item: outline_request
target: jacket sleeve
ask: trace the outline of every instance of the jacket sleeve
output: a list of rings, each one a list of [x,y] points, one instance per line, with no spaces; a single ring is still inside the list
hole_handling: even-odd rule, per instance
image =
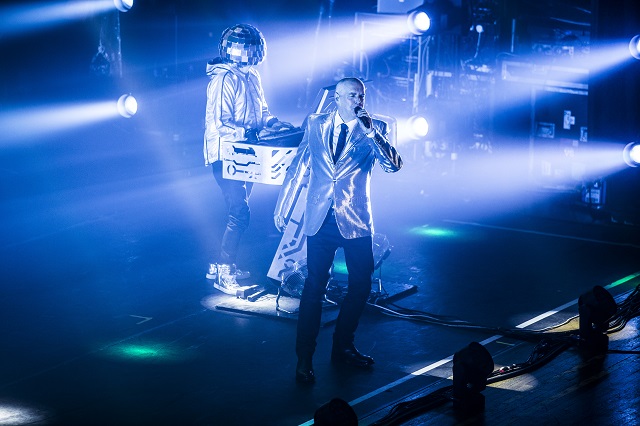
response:
[[[292,161],[285,176],[279,195],[274,212],[274,216],[278,216],[287,217],[293,207],[297,195],[305,180],[306,175],[309,170],[310,156],[308,141],[309,131],[309,125],[307,124],[303,138]]]
[[[403,162],[397,150],[388,142],[388,126],[384,121],[378,120],[374,120],[374,137],[368,138],[372,147],[374,154],[384,172],[396,172],[401,169]]]
[[[227,141],[234,141],[244,139],[244,127],[235,125],[233,112],[237,90],[237,83],[236,78],[229,72],[227,72],[216,76],[210,80],[207,89],[207,105],[205,121],[205,138],[208,143],[219,143],[220,140]]]

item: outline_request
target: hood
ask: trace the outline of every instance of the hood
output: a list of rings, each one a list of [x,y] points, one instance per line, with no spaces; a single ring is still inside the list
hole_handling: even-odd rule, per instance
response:
[[[212,76],[222,72],[232,71],[233,73],[233,68],[231,64],[224,63],[220,57],[217,57],[207,62],[206,69],[206,73],[208,76]]]

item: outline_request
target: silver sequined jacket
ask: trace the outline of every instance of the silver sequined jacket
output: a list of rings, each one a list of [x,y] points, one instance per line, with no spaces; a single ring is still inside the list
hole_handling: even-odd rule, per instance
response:
[[[385,172],[397,172],[402,166],[402,160],[394,147],[389,144],[387,137],[387,126],[385,122],[374,119],[375,137],[368,138],[357,124],[348,138],[344,149],[335,166],[332,159],[330,144],[330,135],[333,131],[334,118],[337,112],[330,113],[312,114],[308,118],[304,136],[291,165],[288,170],[276,204],[274,215],[285,217],[293,206],[294,201],[308,167],[310,172],[303,227],[303,232],[307,235],[315,235],[320,228],[329,210],[333,205],[337,224],[342,236],[349,239],[373,235],[374,231],[372,217],[370,195],[370,183],[373,167],[377,161]]]

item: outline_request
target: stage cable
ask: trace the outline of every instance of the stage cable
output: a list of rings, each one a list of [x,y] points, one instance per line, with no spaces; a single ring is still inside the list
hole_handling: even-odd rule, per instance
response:
[[[385,297],[377,297],[367,304],[385,315],[397,318],[430,324],[479,331],[527,340],[545,338],[552,338],[562,340],[574,341],[579,330],[559,331],[553,331],[570,323],[576,319],[578,315],[573,316],[560,323],[540,329],[534,330],[515,329],[498,327],[491,327],[477,324],[454,317],[438,315],[403,307],[393,303],[385,303]],[[609,324],[606,333],[611,334],[622,330],[630,320],[640,315],[640,285],[638,285],[623,302],[618,303],[618,308],[615,315],[609,319]]]

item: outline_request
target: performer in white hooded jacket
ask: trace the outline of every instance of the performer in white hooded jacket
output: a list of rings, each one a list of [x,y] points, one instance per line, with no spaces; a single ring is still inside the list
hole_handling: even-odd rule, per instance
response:
[[[210,264],[205,278],[213,281],[214,287],[226,293],[235,295],[238,287],[237,280],[249,277],[249,273],[236,268],[236,261],[241,238],[249,225],[250,211],[248,200],[251,193],[252,183],[243,181],[224,179],[223,174],[221,152],[222,141],[235,142],[256,142],[260,131],[265,128],[276,130],[289,124],[280,122],[269,111],[262,87],[259,73],[254,67],[265,59],[267,50],[265,38],[258,29],[248,24],[237,24],[224,30],[219,45],[219,57],[208,62],[206,70],[210,78],[207,90],[204,142],[204,156],[206,165],[211,165],[214,177],[223,194],[227,210],[227,222],[216,261]]]

